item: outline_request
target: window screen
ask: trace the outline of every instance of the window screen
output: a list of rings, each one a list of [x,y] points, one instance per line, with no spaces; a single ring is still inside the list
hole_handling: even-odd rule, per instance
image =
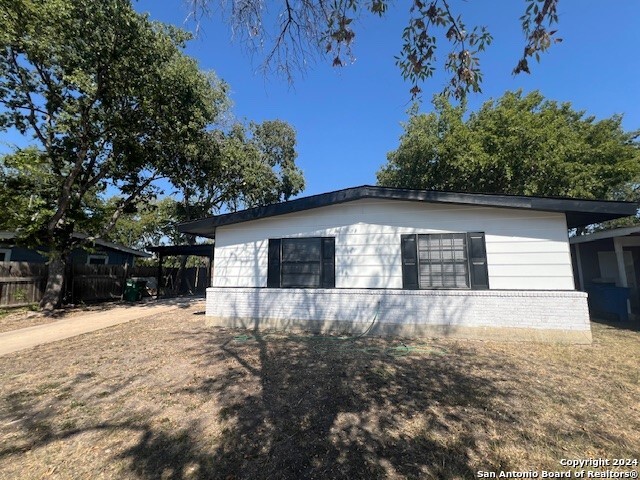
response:
[[[282,239],[281,283],[281,287],[320,287],[321,275],[321,238],[297,238],[295,239]]]
[[[463,289],[467,288],[480,289],[489,289],[484,232],[469,233],[401,235],[401,244],[403,275],[403,289]]]
[[[429,235],[418,235],[419,283],[420,288],[470,288],[468,265],[466,234],[431,234]]]
[[[293,238],[269,239],[269,253],[267,287],[272,288],[335,288],[335,239],[331,237],[311,237],[309,238]]]

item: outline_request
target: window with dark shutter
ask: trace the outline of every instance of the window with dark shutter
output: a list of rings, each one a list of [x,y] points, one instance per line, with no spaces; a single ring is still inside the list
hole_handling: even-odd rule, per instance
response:
[[[322,288],[335,288],[335,238],[330,237],[328,238],[322,238],[322,269],[321,284]]]
[[[420,275],[419,280],[420,288],[469,288],[468,262],[466,240],[466,234],[433,234],[431,235],[418,235],[418,247],[419,269]]]
[[[435,234],[401,235],[403,279],[403,288],[408,289],[489,289],[486,256],[486,252],[483,233],[454,233],[450,234]]]
[[[401,235],[402,262],[403,289],[419,289],[418,278],[418,264],[416,242],[416,235]]]
[[[269,257],[267,287],[272,288],[335,288],[335,238],[312,237],[310,238],[295,238],[269,239]]]
[[[280,287],[281,265],[281,239],[269,239],[268,252],[268,265],[267,288],[276,288]]]
[[[469,248],[469,255],[470,277],[472,288],[477,289],[489,289],[485,236],[482,232],[467,233]]]

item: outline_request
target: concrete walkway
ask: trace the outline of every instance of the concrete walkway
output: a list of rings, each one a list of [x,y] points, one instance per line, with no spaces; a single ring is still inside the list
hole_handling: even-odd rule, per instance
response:
[[[139,305],[127,305],[119,306],[100,312],[74,316],[69,318],[55,321],[51,323],[0,333],[0,356],[41,345],[72,337],[128,322],[132,320],[160,314],[179,308],[186,308],[205,301],[201,298],[177,298],[150,302]]]

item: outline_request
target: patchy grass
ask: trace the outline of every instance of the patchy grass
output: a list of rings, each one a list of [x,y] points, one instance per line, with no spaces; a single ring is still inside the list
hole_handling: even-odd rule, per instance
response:
[[[304,335],[268,334],[204,328],[202,315],[192,308],[130,323],[9,356],[0,359],[0,478],[221,478],[474,478],[477,470],[560,470],[560,458],[630,458],[640,453],[640,369],[640,332],[594,324],[595,345],[588,347],[465,341],[403,341],[396,339],[355,339]]]
[[[46,316],[39,312],[37,305],[31,305],[27,307],[22,307],[0,308],[0,333],[49,323],[55,321],[55,318]]]
[[[50,314],[44,314],[36,304],[25,307],[14,307],[0,308],[0,333],[51,323],[58,320],[106,311],[116,308],[134,305],[119,300],[88,304],[66,305]]]
[[[4,307],[0,307],[0,321],[10,316],[15,316],[27,314],[38,310],[38,306],[35,304],[30,304],[30,305],[18,307],[9,307],[11,306]]]

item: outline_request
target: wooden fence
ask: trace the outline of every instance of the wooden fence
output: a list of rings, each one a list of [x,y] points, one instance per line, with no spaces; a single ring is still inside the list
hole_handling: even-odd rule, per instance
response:
[[[71,265],[67,268],[66,281],[66,296],[67,302],[73,304],[82,302],[86,303],[109,300],[115,300],[121,298],[125,284],[127,276],[126,268],[119,265]]]
[[[42,297],[46,281],[47,270],[47,266],[43,264],[37,264],[22,262],[2,262],[0,265],[0,306],[23,306],[39,302]]]
[[[123,294],[127,278],[149,279],[146,295],[156,295],[158,287],[157,282],[158,267],[137,266],[133,267],[118,265],[76,265],[68,265],[65,274],[64,295],[63,302],[68,303],[88,303],[121,299]],[[21,306],[38,303],[42,297],[46,286],[47,268],[46,264],[37,264],[22,262],[0,262],[0,306]],[[208,277],[206,267],[193,267],[184,269],[181,283],[177,281],[178,268],[172,267],[167,268],[163,267],[160,284],[160,296],[165,297],[184,295],[204,294]]]

